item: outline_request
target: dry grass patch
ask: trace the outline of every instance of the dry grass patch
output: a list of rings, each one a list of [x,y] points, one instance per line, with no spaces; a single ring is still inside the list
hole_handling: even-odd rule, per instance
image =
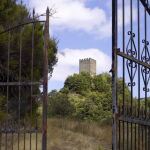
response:
[[[76,121],[71,121],[64,119],[50,119],[48,122],[49,127],[48,134],[48,141],[49,139],[48,146],[48,150],[110,150],[111,148],[111,127],[109,126],[102,127],[95,123],[80,122]]]
[[[65,119],[48,119],[48,150],[111,150],[111,126],[99,126],[98,124],[94,123],[72,121]],[[19,145],[19,149],[20,150],[24,150],[24,146],[25,146],[25,150],[30,150],[30,137],[31,139],[31,150],[36,150],[36,134],[26,134],[25,139],[25,144],[24,141],[24,134],[20,134],[20,139],[19,144],[18,146],[18,135],[14,133],[13,138],[13,150],[17,150]],[[7,150],[12,150],[12,135],[10,134],[7,136],[8,140],[8,145]],[[37,150],[41,150],[41,144],[42,138],[41,140],[41,135],[38,134],[37,139]],[[1,139],[2,139],[2,145],[1,150],[5,150],[6,149],[5,144],[6,137],[4,134]]]

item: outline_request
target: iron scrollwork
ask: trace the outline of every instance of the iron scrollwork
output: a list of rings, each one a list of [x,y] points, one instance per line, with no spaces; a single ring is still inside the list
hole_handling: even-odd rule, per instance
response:
[[[143,90],[147,92],[149,92],[150,90],[148,87],[147,89],[150,78],[150,69],[147,68],[143,66],[142,65],[141,70],[142,76],[144,84],[144,86]],[[145,63],[150,64],[150,55],[148,49],[149,42],[145,40],[142,40],[142,43],[144,43],[144,47],[141,54],[141,61]]]
[[[137,58],[137,52],[134,40],[135,34],[133,32],[129,31],[128,34],[130,37],[130,38],[127,45],[126,50],[127,55],[128,55],[134,58]],[[126,63],[129,76],[130,80],[130,83],[129,81],[128,86],[135,86],[135,82],[134,81],[133,83],[134,79],[137,69],[137,63],[136,63],[131,60],[127,60]]]

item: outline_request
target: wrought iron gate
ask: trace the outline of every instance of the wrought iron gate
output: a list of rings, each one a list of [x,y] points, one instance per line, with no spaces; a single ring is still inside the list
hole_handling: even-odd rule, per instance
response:
[[[10,28],[0,33],[0,42],[4,43],[0,46],[0,52],[4,49],[3,53],[4,55],[0,57],[1,58],[0,63],[0,150],[39,150],[47,150],[47,94],[48,72],[48,61],[47,54],[49,35],[49,9],[47,9],[46,16],[46,21],[37,21],[34,16],[34,11],[33,14],[33,19],[30,21]],[[42,46],[34,43],[39,39],[43,39],[43,50],[42,54],[39,50]],[[37,32],[42,29],[36,29],[38,24],[44,24],[44,30],[43,35]],[[28,36],[28,39],[24,40],[24,36]],[[37,58],[40,58],[39,62],[41,63],[39,66]],[[38,27],[43,28],[43,26],[39,25]],[[40,73],[40,77],[36,76]]]
[[[149,45],[150,35],[150,16],[149,18],[150,11],[150,0],[112,0],[112,79],[113,101],[113,134],[112,138],[113,146],[112,144],[113,150],[150,150],[150,90],[149,86],[150,74],[150,49]],[[122,86],[118,86],[118,81],[121,81]],[[117,93],[121,93],[122,95],[120,98]]]

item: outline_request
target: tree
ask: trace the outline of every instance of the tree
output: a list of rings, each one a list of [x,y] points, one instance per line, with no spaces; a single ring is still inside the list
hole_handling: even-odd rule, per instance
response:
[[[80,73],[82,74],[75,74],[71,76],[68,77],[65,82],[64,87],[60,91],[55,93],[55,96],[52,95],[53,91],[52,91],[50,99],[54,101],[55,103],[55,107],[50,102],[49,104],[49,108],[50,110],[54,108],[56,108],[60,110],[71,110],[71,112],[67,111],[69,115],[66,117],[70,117],[76,119],[92,121],[97,121],[106,120],[111,118],[112,110],[112,92],[111,85],[112,79],[111,75],[107,73],[103,73],[98,75],[94,77],[90,76],[90,74],[85,72]],[[123,81],[120,77],[118,80],[118,100],[120,107],[122,104],[122,97],[123,91],[122,93],[123,87]],[[125,95],[127,99],[130,98],[130,91],[126,84],[124,82],[125,88]],[[65,99],[64,105],[62,105],[62,99]],[[72,109],[67,109],[68,105],[70,107],[71,105]],[[64,93],[65,97],[61,95]],[[52,117],[54,114],[50,113]],[[66,104],[67,101],[67,106]]]
[[[92,78],[90,74],[85,72],[80,73],[82,74],[75,74],[72,76],[70,76],[65,80],[64,87],[69,89],[70,91],[80,93],[85,92],[91,90],[92,84],[91,85],[92,81]]]
[[[1,52],[0,59],[0,82],[7,82],[8,76],[9,78],[9,82],[19,82],[20,48],[20,37],[22,32],[22,36],[21,69],[21,82],[30,82],[31,80],[32,53],[32,27],[33,29],[32,23],[21,28],[18,28],[10,32],[10,35],[8,32],[4,34],[0,34],[0,54]],[[26,22],[33,21],[29,12],[25,6],[17,3],[12,0],[0,0],[0,5],[0,33],[11,26]],[[43,38],[43,24],[37,22],[34,26],[34,45],[33,68],[33,81],[38,82],[42,80],[43,74],[43,47],[44,43]],[[30,105],[32,101],[32,112],[33,116],[36,115],[37,109],[39,105],[38,99],[36,97],[40,92],[39,86],[33,86],[32,91],[32,96],[31,93],[31,86],[21,86],[20,93],[21,93],[20,112],[21,116],[28,116],[31,112],[31,107]],[[12,116],[18,117],[19,110],[17,109],[19,104],[18,96],[19,86],[9,86],[9,90],[6,86],[1,88],[0,89],[0,94],[2,98],[0,105],[3,105],[4,112],[6,112],[7,90],[9,91],[8,99],[9,113]],[[52,74],[54,65],[57,63],[57,56],[56,58],[57,50],[57,44],[54,39],[50,39],[48,43],[49,47],[48,49],[48,53],[49,73]],[[10,53],[9,60],[10,58],[9,64],[9,77],[8,75],[8,43],[9,35],[10,37]],[[38,18],[33,20],[38,21]],[[5,105],[3,104],[5,101]]]
[[[58,92],[56,90],[52,90],[49,94],[48,109],[48,115],[51,116],[62,117],[71,116],[71,115],[73,108],[71,104],[68,99],[68,95],[66,93],[60,92],[56,93]]]
[[[70,103],[72,104],[74,108],[73,110],[74,110],[72,114],[72,118],[74,118],[78,120],[86,120],[93,121],[91,120],[97,121],[102,119],[103,111],[103,109],[101,101],[97,100],[99,101],[97,101],[95,96],[93,99],[90,97],[80,96],[79,94],[77,95],[70,95],[69,98]]]
[[[103,92],[107,93],[105,92],[110,92],[111,90],[111,76],[107,73],[104,73],[100,74],[94,77],[93,82],[94,86],[93,90],[96,91]]]

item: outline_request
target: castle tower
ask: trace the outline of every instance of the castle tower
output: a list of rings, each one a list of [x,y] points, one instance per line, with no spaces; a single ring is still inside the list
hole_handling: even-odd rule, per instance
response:
[[[97,75],[96,74],[96,60],[95,60],[91,58],[88,58],[84,59],[80,59],[79,62],[79,73],[84,72],[88,72],[93,76]]]

